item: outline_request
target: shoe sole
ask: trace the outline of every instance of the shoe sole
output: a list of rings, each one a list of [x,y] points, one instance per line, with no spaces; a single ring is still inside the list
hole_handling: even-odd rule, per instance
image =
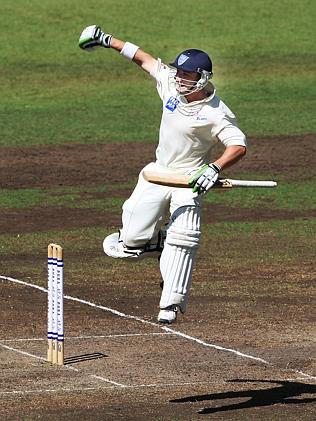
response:
[[[172,321],[165,319],[159,319],[158,322],[164,324],[173,324],[171,323],[176,322],[174,321],[176,320]]]

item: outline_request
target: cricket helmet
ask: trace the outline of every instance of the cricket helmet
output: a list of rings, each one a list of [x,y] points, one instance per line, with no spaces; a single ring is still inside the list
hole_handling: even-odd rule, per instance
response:
[[[201,50],[195,49],[188,49],[180,53],[172,63],[170,64],[173,68],[187,72],[197,73],[201,75],[198,80],[190,80],[178,77],[174,75],[175,79],[176,87],[177,92],[182,95],[186,95],[200,90],[204,88],[207,84],[213,75],[212,70],[212,61],[207,53]]]

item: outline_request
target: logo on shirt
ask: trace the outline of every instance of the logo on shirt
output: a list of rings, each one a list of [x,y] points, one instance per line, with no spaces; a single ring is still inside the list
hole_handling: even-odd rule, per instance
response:
[[[179,100],[175,97],[171,96],[168,100],[165,106],[166,108],[172,112],[176,109],[179,102]]]
[[[206,121],[207,119],[207,117],[203,115],[196,115],[195,119],[198,121]]]

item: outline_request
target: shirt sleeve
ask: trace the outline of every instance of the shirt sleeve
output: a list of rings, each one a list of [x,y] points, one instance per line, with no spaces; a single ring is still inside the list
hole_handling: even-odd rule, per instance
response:
[[[225,126],[221,129],[217,135],[217,137],[226,147],[231,146],[242,146],[247,147],[247,140],[245,134],[236,126],[231,123]]]
[[[156,63],[151,70],[149,74],[150,74],[150,76],[157,80],[158,77],[159,79],[159,75],[161,64],[161,59],[158,58],[156,61]]]
[[[151,71],[150,75],[157,81],[156,88],[161,99],[165,98],[164,97],[164,94],[168,86],[169,71],[169,67],[162,63],[160,59],[158,57],[156,64]]]

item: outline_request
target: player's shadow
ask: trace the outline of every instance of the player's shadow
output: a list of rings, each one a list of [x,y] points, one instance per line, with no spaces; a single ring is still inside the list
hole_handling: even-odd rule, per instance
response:
[[[95,353],[85,354],[76,356],[68,357],[64,359],[64,364],[67,365],[81,362],[86,361],[103,358],[107,357],[109,356],[102,353],[97,352]]]
[[[205,407],[197,412],[200,414],[208,414],[241,409],[268,406],[276,404],[300,404],[314,402],[316,401],[316,385],[289,381],[267,380],[234,379],[229,382],[238,383],[248,382],[255,383],[270,383],[280,385],[266,389],[252,389],[241,391],[232,391],[217,393],[202,395],[190,396],[178,399],[171,400],[170,402],[176,402],[180,403],[189,402],[199,402],[232,399],[241,399],[250,398],[245,401],[238,403],[233,403],[215,407]],[[298,398],[302,395],[307,395],[314,395],[314,397],[308,398]]]

